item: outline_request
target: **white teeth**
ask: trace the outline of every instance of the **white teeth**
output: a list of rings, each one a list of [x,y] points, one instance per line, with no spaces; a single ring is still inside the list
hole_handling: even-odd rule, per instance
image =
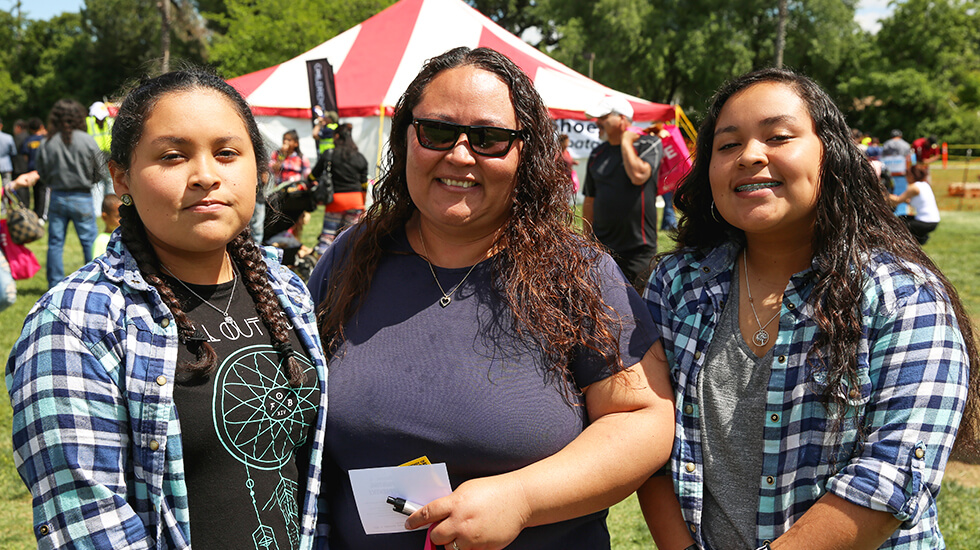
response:
[[[475,186],[476,182],[471,181],[467,181],[446,179],[440,179],[443,183],[449,186],[463,188],[469,188]]]
[[[759,183],[742,185],[735,188],[735,192],[748,191],[752,191],[760,189],[776,187],[782,184],[781,182],[777,182],[773,182]]]

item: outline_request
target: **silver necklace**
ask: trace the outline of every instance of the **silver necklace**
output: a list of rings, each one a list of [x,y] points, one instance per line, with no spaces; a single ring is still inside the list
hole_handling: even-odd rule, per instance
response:
[[[437,277],[431,262],[429,262],[425,243],[422,234],[420,221],[418,229],[420,240],[423,250],[423,257],[428,265],[431,273],[442,295],[439,301],[440,306],[444,308],[448,306],[452,301],[452,296],[455,292],[465,281],[479,263],[473,265],[460,282],[447,293],[443,288]]]
[[[762,325],[757,314],[754,304],[749,283],[749,278],[747,270],[747,261],[746,250],[743,248],[743,266],[745,274],[746,288],[748,295],[748,300],[755,319],[760,328],[753,336],[753,342],[759,347],[764,347],[768,342],[770,338],[769,334],[765,329],[771,322],[779,316],[780,311],[777,311],[775,315],[764,325]]]
[[[198,294],[173,273],[168,267],[161,263],[161,267],[173,278],[190,293],[196,297],[202,302],[214,310],[223,315],[225,322],[231,324],[235,323],[229,313],[234,298],[235,288],[238,285],[233,283],[228,302],[224,310],[220,309]],[[233,275],[232,282],[234,283],[237,278],[233,263],[232,262]]]

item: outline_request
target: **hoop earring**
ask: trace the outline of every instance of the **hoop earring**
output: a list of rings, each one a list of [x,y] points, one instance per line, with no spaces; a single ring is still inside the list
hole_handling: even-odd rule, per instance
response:
[[[133,200],[130,194],[124,194],[120,196],[121,203],[125,206],[132,206],[133,204]]]
[[[720,218],[720,213],[717,209],[713,200],[712,200],[710,208],[711,217],[718,223],[724,223],[724,220]]]

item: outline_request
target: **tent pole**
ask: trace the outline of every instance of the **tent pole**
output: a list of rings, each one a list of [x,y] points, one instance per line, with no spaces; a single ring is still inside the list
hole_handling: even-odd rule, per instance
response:
[[[383,142],[384,130],[385,108],[383,104],[379,107],[379,119],[378,142],[378,149],[376,163],[376,179],[380,178],[380,173],[382,158]]]

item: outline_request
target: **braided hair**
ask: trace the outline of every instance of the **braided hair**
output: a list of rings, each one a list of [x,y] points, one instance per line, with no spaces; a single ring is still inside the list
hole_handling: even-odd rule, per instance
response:
[[[265,162],[265,148],[248,105],[238,92],[215,74],[197,68],[172,72],[154,78],[141,80],[127,95],[121,105],[113,127],[110,162],[128,172],[133,152],[141,137],[145,121],[158,101],[168,93],[204,90],[219,92],[229,100],[244,122],[255,153],[257,173],[260,177],[267,168]],[[193,379],[207,377],[217,367],[217,356],[212,346],[185,313],[179,300],[161,273],[161,263],[147,236],[145,227],[134,205],[120,205],[119,210],[122,241],[135,260],[144,280],[155,288],[177,323],[179,339],[196,355],[193,362],[178,361],[177,372],[189,373]],[[225,247],[242,277],[247,291],[256,305],[256,311],[271,336],[273,346],[281,356],[284,374],[294,388],[305,382],[304,370],[296,357],[289,340],[291,329],[280,303],[271,286],[261,251],[252,238],[247,227]]]

